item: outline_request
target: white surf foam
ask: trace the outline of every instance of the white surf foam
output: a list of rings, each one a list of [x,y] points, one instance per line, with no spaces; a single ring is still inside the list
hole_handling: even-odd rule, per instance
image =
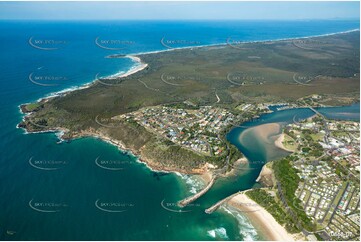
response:
[[[212,230],[207,231],[207,233],[210,237],[218,239],[227,240],[229,240],[229,237],[228,237],[226,229],[223,227],[219,227],[221,228],[217,228]]]
[[[198,177],[194,175],[186,175],[184,174],[176,173],[186,184],[190,193],[195,194],[199,191],[203,189],[205,185],[203,181]]]
[[[229,207],[223,206],[220,208],[230,215],[237,219],[238,223],[239,231],[240,229],[239,233],[242,237],[244,241],[254,241],[259,239],[259,235],[257,231],[247,218],[247,217],[243,215],[239,212]]]

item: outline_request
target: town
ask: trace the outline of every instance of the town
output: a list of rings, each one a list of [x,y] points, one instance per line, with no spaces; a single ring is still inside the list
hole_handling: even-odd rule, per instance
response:
[[[296,191],[293,207],[303,211],[311,220],[314,226],[314,232],[326,240],[348,240],[359,236],[359,222],[360,188],[359,184],[360,126],[359,122],[351,121],[339,121],[327,119],[321,114],[316,111],[314,116],[302,121],[297,121],[284,127],[284,133],[283,146],[289,150],[294,150],[292,166],[297,170],[297,174],[301,180]],[[170,141],[168,145],[175,144],[207,156],[222,156],[227,150],[227,146],[220,132],[228,127],[235,127],[240,123],[253,117],[259,117],[260,113],[271,112],[269,106],[278,106],[277,110],[300,107],[296,104],[282,103],[257,105],[244,103],[236,107],[237,112],[234,113],[226,109],[217,107],[207,106],[188,108],[173,106],[156,106],[143,108],[137,111],[118,116],[119,119],[130,122],[135,122],[144,127],[151,132]]]
[[[222,156],[226,149],[226,144],[219,135],[220,131],[228,126],[233,124],[238,117],[225,109],[208,106],[204,106],[197,109],[187,109],[162,106],[155,106],[141,109],[135,112],[122,115],[120,118],[127,120],[133,120],[157,135],[161,135],[163,137],[176,144],[202,154],[210,156]]]
[[[307,120],[289,125],[285,128],[285,132],[288,137],[284,142],[285,147],[297,147],[296,158],[292,165],[298,170],[298,175],[301,179],[301,181],[295,195],[295,200],[293,205],[297,208],[305,211],[306,215],[314,222],[316,232],[325,240],[348,240],[359,236],[360,231],[359,226],[359,221],[360,217],[359,212],[360,198],[359,175],[359,164],[360,146],[359,123],[351,121],[341,121],[327,120],[323,117],[316,116]],[[301,201],[300,205],[297,201]]]

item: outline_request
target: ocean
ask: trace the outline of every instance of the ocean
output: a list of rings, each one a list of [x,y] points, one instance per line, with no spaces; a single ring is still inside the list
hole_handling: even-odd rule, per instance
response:
[[[16,128],[23,116],[18,109],[20,104],[31,102],[63,90],[75,88],[92,81],[98,76],[108,76],[124,73],[135,65],[129,58],[105,58],[113,54],[128,54],[164,50],[183,47],[225,43],[229,39],[240,41],[254,41],[313,36],[359,29],[359,21],[327,21],[95,21],[0,21],[0,54],[1,88],[0,111],[2,115],[0,122],[0,240],[258,240],[263,238],[243,214],[233,215],[222,209],[210,215],[204,213],[204,209],[221,199],[237,191],[257,186],[255,182],[262,165],[267,159],[261,148],[257,151],[249,149],[249,145],[239,143],[237,138],[244,129],[234,129],[226,136],[251,160],[251,168],[227,179],[220,179],[208,193],[183,212],[179,212],[174,203],[202,187],[202,183],[192,176],[151,171],[135,157],[107,143],[95,138],[84,138],[61,144],[55,133],[26,134],[24,130]],[[268,122],[289,123],[295,114],[301,119],[313,114],[310,110],[285,110],[261,116],[259,120],[244,124],[249,127]],[[356,117],[359,113],[359,103],[347,108],[328,109],[324,111],[339,118],[345,118],[344,113]],[[99,161],[117,164],[121,169],[110,170],[102,168]],[[56,169],[40,169],[51,167]]]

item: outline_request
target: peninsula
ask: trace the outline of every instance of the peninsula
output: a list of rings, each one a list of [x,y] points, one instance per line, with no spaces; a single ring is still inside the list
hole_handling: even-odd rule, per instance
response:
[[[345,33],[306,39],[313,43],[324,43],[316,46],[307,45],[308,41],[285,40],[197,47],[129,56],[139,64],[125,75],[99,79],[84,88],[43,99],[35,103],[21,105],[22,112],[26,114],[23,120],[18,126],[32,132],[62,131],[61,138],[67,140],[88,136],[98,137],[110,142],[124,150],[129,150],[152,169],[191,174],[202,174],[209,172],[214,175],[209,186],[213,184],[215,177],[226,174],[243,155],[240,151],[225,138],[225,134],[242,123],[270,111],[269,106],[276,104],[283,104],[285,108],[300,107],[320,107],[342,105],[359,102],[360,80],[359,71],[359,30]],[[326,210],[320,209],[315,212],[309,202],[314,186],[303,181],[307,178],[318,179],[305,172],[299,174],[293,170],[300,166],[304,171],[303,160],[305,153],[315,156],[320,152],[307,144],[309,134],[299,127],[288,127],[286,132],[275,141],[277,145],[289,151],[294,151],[299,155],[296,162],[293,155],[282,161],[275,161],[272,166],[274,183],[270,187],[275,191],[255,190],[223,201],[234,205],[240,199],[252,199],[263,206],[272,205],[275,210],[268,212],[290,232],[306,231],[325,239],[331,232],[340,233],[338,221],[328,217]],[[344,183],[342,175],[337,181],[339,185],[335,187],[338,198],[357,203],[354,197],[355,183]],[[292,216],[282,217],[290,206],[297,219]],[[360,231],[352,227],[348,238],[354,238]],[[184,205],[200,196],[195,195],[179,203]],[[349,216],[338,214],[339,220],[351,221]],[[317,164],[323,169],[330,163],[326,160]],[[314,123],[320,130],[323,122],[315,118]],[[283,198],[283,189],[287,189],[293,193]],[[128,56],[112,54],[111,58],[124,58]],[[334,226],[326,227],[326,221],[334,221]],[[296,135],[300,132],[308,138],[301,139]],[[274,201],[277,191],[282,200]],[[341,205],[330,200],[328,204]],[[302,205],[309,210],[297,209]],[[277,130],[277,125],[267,125]],[[329,149],[327,142],[322,149]],[[289,178],[295,182],[286,184]],[[317,139],[318,133],[310,138]],[[333,169],[342,169],[336,165]],[[285,178],[282,172],[289,175]],[[316,225],[311,221],[318,221]],[[280,238],[289,238],[285,235]]]
[[[236,45],[225,45],[179,49],[138,55],[132,58],[140,63],[139,67],[130,71],[128,75],[97,80],[85,88],[69,92],[34,103],[21,105],[21,110],[27,114],[19,126],[30,132],[57,130],[63,131],[62,139],[70,139],[86,136],[96,136],[111,141],[124,149],[129,149],[154,169],[190,173],[200,173],[213,168],[222,168],[237,160],[243,155],[223,137],[227,130],[240,123],[268,111],[266,103],[290,103],[297,105],[300,99],[317,94],[319,98],[311,105],[343,105],[358,101],[359,85],[359,72],[358,57],[359,31],[312,38],[312,42],[328,43],[314,48],[301,48],[292,40],[259,42]]]

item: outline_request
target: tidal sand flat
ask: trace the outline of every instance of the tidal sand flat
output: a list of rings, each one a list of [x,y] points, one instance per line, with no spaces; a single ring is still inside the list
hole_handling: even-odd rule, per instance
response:
[[[268,123],[264,124],[258,126],[252,127],[246,130],[240,134],[239,139],[240,143],[248,150],[251,152],[259,152],[263,153],[262,161],[268,161],[273,160],[288,153],[288,152],[274,144],[279,137],[281,130],[281,125],[277,123]]]

